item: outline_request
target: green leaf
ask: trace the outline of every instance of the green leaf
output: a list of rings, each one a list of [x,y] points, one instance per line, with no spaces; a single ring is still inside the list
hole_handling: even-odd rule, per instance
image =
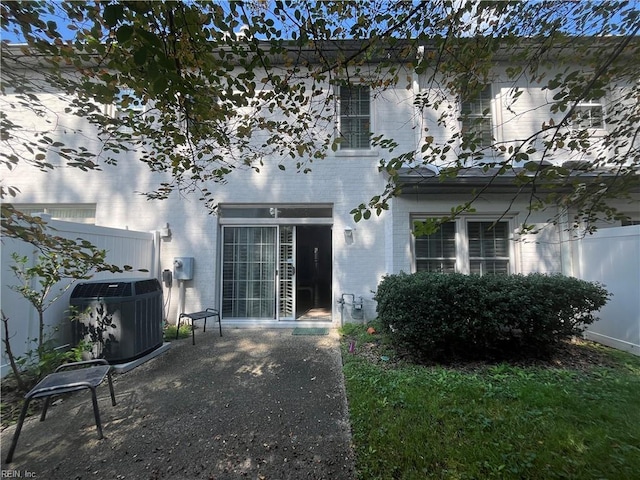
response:
[[[147,50],[144,46],[134,52],[133,56],[134,62],[135,64],[140,66],[145,64],[147,57]]]
[[[531,172],[536,172],[539,168],[539,162],[531,161],[529,161],[524,164],[524,169]]]
[[[130,40],[133,35],[134,31],[133,27],[129,25],[123,25],[118,28],[118,29],[116,33],[116,39],[121,43],[125,43],[129,40]]]
[[[168,81],[166,77],[164,76],[160,76],[154,80],[152,89],[155,94],[158,95],[160,94],[166,90],[168,85]]]
[[[110,4],[104,7],[103,17],[105,24],[109,27],[113,27],[117,24],[119,20],[123,18],[124,10],[123,5],[119,4]]]

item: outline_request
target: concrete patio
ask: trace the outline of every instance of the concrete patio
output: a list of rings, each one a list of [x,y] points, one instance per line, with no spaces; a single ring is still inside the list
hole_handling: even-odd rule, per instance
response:
[[[105,439],[98,441],[89,393],[80,392],[63,399],[50,408],[45,422],[39,422],[39,411],[25,422],[12,463],[2,465],[3,470],[31,477],[51,479],[141,479],[180,478],[226,479],[243,478],[266,479],[350,479],[355,477],[346,399],[342,374],[338,334],[334,331],[325,336],[293,336],[291,330],[224,329],[222,339],[214,328],[208,331],[197,330],[195,347],[189,338],[175,341],[165,353],[128,372],[113,376],[117,405],[112,407],[106,383],[99,387],[99,402]],[[2,432],[3,462],[15,428],[11,427]]]

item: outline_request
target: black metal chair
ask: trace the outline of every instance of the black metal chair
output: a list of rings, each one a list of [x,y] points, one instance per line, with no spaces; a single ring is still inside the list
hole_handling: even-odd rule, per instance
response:
[[[59,367],[54,372],[43,379],[32,389],[26,395],[10,448],[6,458],[7,463],[11,462],[31,399],[41,398],[45,399],[40,421],[44,421],[51,397],[88,388],[91,392],[94,414],[99,439],[103,438],[102,430],[96,393],[96,389],[107,377],[111,396],[112,406],[116,405],[115,397],[111,375],[111,367],[105,359],[98,359],[66,364]]]

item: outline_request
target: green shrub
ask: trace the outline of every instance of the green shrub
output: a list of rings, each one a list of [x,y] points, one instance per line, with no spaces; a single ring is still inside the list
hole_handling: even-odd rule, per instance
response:
[[[163,336],[164,341],[169,342],[176,340],[176,325],[166,325],[164,329]],[[181,324],[178,336],[181,339],[191,336],[191,325],[187,324]]]
[[[446,361],[461,358],[491,358],[495,359],[523,356],[541,357],[550,354],[559,342],[581,333],[585,327],[596,320],[594,313],[607,303],[609,294],[601,285],[559,275],[487,275],[483,276],[456,274],[417,273],[385,276],[380,284],[375,296],[379,318],[395,344],[406,348],[419,358]]]

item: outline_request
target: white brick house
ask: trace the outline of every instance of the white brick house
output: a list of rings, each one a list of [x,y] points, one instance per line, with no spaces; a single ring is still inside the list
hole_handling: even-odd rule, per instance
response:
[[[468,200],[472,189],[486,184],[486,178],[472,168],[457,180],[439,182],[430,170],[402,172],[403,190],[383,215],[355,223],[350,210],[384,190],[388,177],[378,169],[379,160],[390,154],[370,148],[366,129],[395,139],[401,151],[421,151],[425,124],[436,139],[445,139],[451,132],[436,122],[432,112],[415,109],[413,100],[426,89],[420,76],[414,74],[411,89],[402,84],[374,94],[366,87],[336,90],[336,122],[345,139],[338,150],[311,164],[312,172],[307,174],[279,170],[277,161],[266,160],[259,174],[251,170],[232,172],[226,184],[215,186],[215,197],[220,206],[218,215],[210,215],[196,196],[174,194],[167,200],[149,201],[137,192],[150,191],[162,176],[152,173],[129,153],[117,166],[90,173],[64,167],[47,173],[22,165],[2,173],[3,182],[21,190],[14,203],[29,211],[48,210],[55,218],[74,217],[99,225],[140,231],[165,230],[160,247],[160,269],[173,270],[174,257],[194,257],[193,278],[164,287],[168,321],[173,322],[181,311],[195,311],[210,307],[219,308],[226,325],[290,326],[302,324],[332,324],[375,317],[374,292],[383,275],[425,269],[474,273],[496,272],[525,273],[536,272],[574,274],[575,253],[567,224],[546,224],[556,211],[529,212],[527,195],[514,198],[514,186],[508,181],[495,182],[475,203],[476,213],[463,215],[429,238],[415,238],[412,231],[413,221],[447,214],[452,207]],[[536,105],[545,105],[548,92],[521,80],[524,101],[510,106],[506,100],[513,85],[503,80],[506,64],[496,64],[494,79],[482,95],[480,111],[491,110],[483,132],[500,141],[522,138],[552,115]],[[52,97],[51,106],[59,126],[56,131],[65,141],[97,143],[90,135],[79,138],[65,134],[65,127],[79,119],[64,117],[64,104]],[[543,227],[538,235],[520,238],[517,230],[524,221]],[[637,204],[624,200],[615,205],[636,220],[640,220]],[[607,107],[605,103],[586,106],[591,113]],[[9,113],[24,120],[28,112],[16,110]],[[462,108],[463,103],[451,97],[451,108]],[[573,158],[554,158],[554,162],[563,163]]]

